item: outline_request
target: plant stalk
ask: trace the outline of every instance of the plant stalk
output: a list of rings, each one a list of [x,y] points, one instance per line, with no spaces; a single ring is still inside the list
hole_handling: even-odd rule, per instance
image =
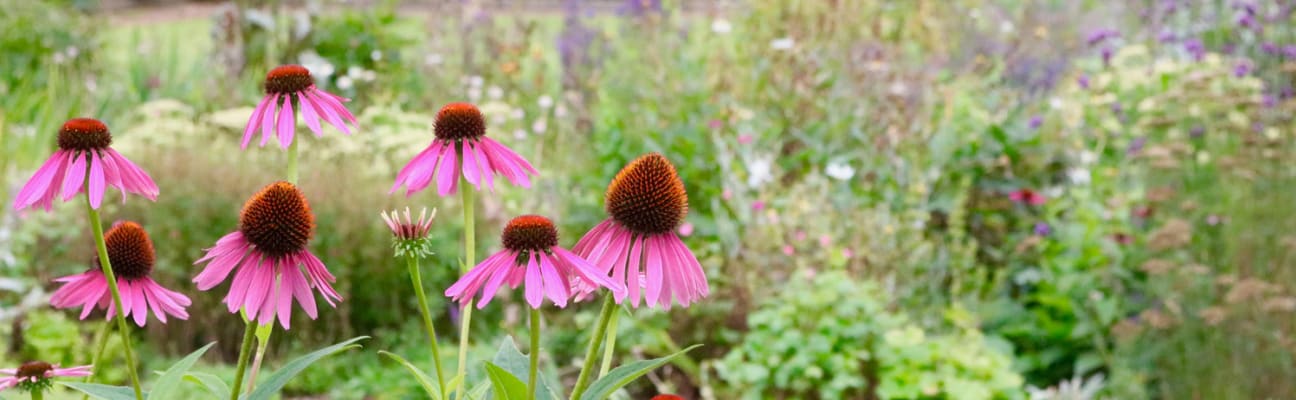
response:
[[[528,400],[535,400],[538,383],[537,379],[539,362],[540,347],[541,314],[539,308],[532,308],[530,312],[530,352],[529,356],[530,366],[528,378]]]
[[[606,336],[605,344],[603,347],[603,356],[598,376],[596,377],[601,378],[609,372],[615,350],[615,345],[618,333],[617,324],[620,313],[617,309],[610,314]]]
[[[576,383],[573,389],[570,399],[575,400],[579,399],[586,389],[589,382],[590,374],[598,354],[601,343],[605,337],[608,325],[615,308],[613,296],[611,293],[605,293],[605,300],[596,325],[595,330],[592,334],[585,358]]]
[[[424,324],[430,340],[432,353],[433,363],[438,382],[438,388],[442,399],[446,398],[446,391],[439,349],[439,343],[430,311],[426,294],[423,287],[419,265],[417,257],[413,256],[407,256],[408,268],[418,301]]]
[[[236,373],[233,384],[231,388],[231,400],[239,400],[239,394],[246,370],[257,325],[252,321],[247,321],[246,327],[236,368]]]
[[[127,367],[136,399],[140,400],[144,399],[142,392],[130,341],[129,332],[124,316],[125,312],[122,305],[121,298],[116,279],[111,267],[111,262],[109,258],[99,213],[91,206],[89,192],[87,189],[85,198],[87,212],[89,216],[100,261],[100,265],[109,287],[114,306],[116,320],[123,344]]]
[[[463,212],[465,259],[464,263],[460,266],[461,276],[469,271],[475,265],[475,226],[474,203],[474,193],[467,181],[463,179],[460,189]],[[457,376],[459,380],[455,392],[459,398],[464,398],[465,391],[467,351],[468,349],[471,318],[473,308],[470,302],[464,304],[461,316],[460,338],[458,353]]]

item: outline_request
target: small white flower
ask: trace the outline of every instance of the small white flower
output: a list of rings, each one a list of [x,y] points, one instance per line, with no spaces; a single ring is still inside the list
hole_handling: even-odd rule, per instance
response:
[[[538,135],[544,133],[547,129],[547,122],[545,118],[540,118],[535,121],[532,126],[532,131]]]
[[[1076,167],[1074,168],[1068,169],[1067,174],[1068,178],[1073,184],[1081,186],[1089,184],[1091,181],[1091,174],[1088,169],[1081,167]]]
[[[478,103],[482,95],[482,91],[480,87],[470,88],[467,92],[467,97],[471,103]]]
[[[1050,109],[1059,110],[1063,108],[1065,104],[1060,98],[1054,97],[1049,100]]]
[[[518,140],[525,140],[528,135],[527,131],[524,129],[520,129],[515,130],[513,133],[514,138]]]
[[[484,78],[480,76],[472,76],[468,78],[468,82],[470,87],[479,88],[483,86],[484,82]]]
[[[770,45],[772,49],[777,50],[783,51],[790,50],[795,46],[795,42],[792,38],[788,37],[781,38],[771,41]]]
[[[487,94],[488,98],[494,100],[498,100],[502,98],[504,94],[503,89],[497,86],[492,86],[487,89]]]
[[[326,59],[321,56],[313,50],[307,50],[299,55],[298,62],[309,71],[311,75],[320,80],[326,80],[336,72],[335,66]]]
[[[771,168],[772,168],[773,157],[767,155],[763,156],[758,156],[751,160],[747,164],[747,169],[749,174],[747,180],[747,184],[751,187],[755,188],[773,180]]]
[[[550,108],[553,104],[553,99],[547,95],[543,95],[538,98],[537,102],[538,106],[542,109],[546,109]]]
[[[370,57],[373,61],[377,62],[382,60],[383,56],[382,52],[379,50],[374,50],[370,53]]]
[[[731,23],[727,20],[722,18],[718,18],[712,21],[711,27],[712,31],[718,34],[726,34],[732,32],[732,27]]]
[[[1085,166],[1090,165],[1096,162],[1098,157],[1096,153],[1088,150],[1080,151],[1079,160],[1080,164]]]
[[[79,54],[79,49],[75,46],[69,46],[69,47],[65,49],[68,59],[72,59],[76,58]]]
[[[351,89],[354,85],[353,78],[349,76],[342,76],[337,79],[337,87],[343,90],[347,90]]]
[[[519,120],[524,118],[525,116],[525,110],[524,110],[520,108],[514,108],[516,109],[512,109],[510,113],[510,117],[515,120]]]
[[[424,56],[424,64],[430,67],[439,65],[443,63],[444,59],[440,54],[436,53],[430,53]]]
[[[825,174],[832,178],[843,181],[851,179],[855,175],[855,170],[849,163],[842,161],[837,161],[835,162],[830,162],[825,168]]]

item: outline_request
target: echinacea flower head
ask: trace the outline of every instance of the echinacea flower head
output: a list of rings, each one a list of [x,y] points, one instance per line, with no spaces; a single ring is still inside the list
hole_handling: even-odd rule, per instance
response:
[[[151,200],[157,200],[158,188],[150,176],[122,155],[111,148],[112,136],[106,125],[97,120],[88,118],[75,118],[65,122],[59,131],[57,141],[59,149],[41,166],[19,191],[14,203],[15,211],[35,206],[49,211],[56,197],[66,202],[87,189],[91,206],[97,210],[101,204],[107,187],[114,187],[121,190],[123,202],[128,192],[141,195]]]
[[[0,390],[16,387],[25,391],[46,391],[52,386],[51,378],[58,377],[83,377],[91,374],[91,366],[80,366],[69,368],[60,368],[56,365],[41,361],[29,361],[13,369],[0,369]]]
[[[1011,201],[1021,204],[1035,206],[1039,206],[1045,204],[1047,200],[1044,195],[1028,188],[1024,188],[1011,192],[1008,196]]]
[[[356,119],[342,103],[350,100],[318,89],[308,69],[300,65],[283,65],[269,71],[263,84],[265,95],[255,108],[246,126],[241,143],[242,149],[246,149],[256,131],[261,131],[260,146],[265,146],[274,135],[282,148],[288,148],[294,139],[297,124],[294,110],[300,113],[305,123],[318,137],[322,137],[321,120],[350,135],[348,124],[355,125]]]
[[[312,320],[318,317],[313,291],[318,290],[328,304],[334,307],[342,298],[331,285],[336,279],[319,259],[308,250],[307,245],[315,229],[313,214],[303,193],[291,183],[281,181],[268,185],[248,200],[241,213],[239,229],[222,237],[196,264],[208,263],[202,272],[193,279],[200,290],[209,290],[221,283],[236,270],[229,293],[223,301],[231,313],[245,312],[248,318],[263,325],[272,323],[277,316],[280,324],[285,330],[289,329],[292,306],[294,298]]]
[[[631,304],[637,308],[643,298],[648,306],[670,308],[673,298],[684,307],[710,294],[705,272],[694,255],[676,234],[676,228],[683,223],[688,210],[687,197],[684,185],[671,162],[659,153],[650,153],[633,161],[619,172],[608,187],[605,197],[605,208],[610,217],[593,228],[573,246],[573,251],[585,258],[615,280],[628,286],[626,294],[614,293],[619,304],[628,296]],[[593,287],[579,287],[579,291],[588,294]]]
[[[144,326],[150,311],[161,323],[166,323],[169,316],[184,320],[188,318],[186,308],[192,303],[187,296],[163,287],[150,277],[156,260],[153,244],[147,232],[137,222],[123,221],[117,223],[106,232],[104,239],[112,271],[119,289],[124,317],[132,318],[138,326]],[[91,268],[83,273],[54,279],[64,284],[51,295],[50,304],[57,308],[81,307],[80,319],[86,319],[94,308],[107,309],[106,319],[115,317],[115,308],[106,277],[99,266],[100,260],[96,257]]]
[[[539,172],[527,161],[507,147],[486,136],[486,121],[481,111],[474,105],[467,103],[451,103],[444,106],[436,115],[434,129],[435,138],[430,146],[414,157],[398,174],[390,193],[395,193],[402,185],[406,186],[406,195],[409,196],[428,187],[435,178],[438,196],[447,196],[457,192],[460,174],[479,191],[484,186],[493,191],[495,174],[501,175],[514,185],[530,188],[530,175],[535,175]]]
[[[445,295],[462,304],[469,304],[480,289],[481,297],[476,304],[479,309],[484,307],[493,299],[500,287],[506,283],[512,289],[525,285],[524,296],[531,308],[539,309],[545,297],[557,306],[565,307],[573,296],[573,287],[604,287],[623,297],[626,290],[623,284],[610,278],[598,268],[579,256],[559,246],[557,229],[549,218],[536,215],[525,215],[513,218],[504,229],[501,238],[503,249],[485,259],[445,291]]]
[[[394,210],[389,214],[385,211],[381,212],[381,217],[390,229],[394,237],[394,246],[397,257],[423,257],[432,255],[432,244],[428,237],[431,225],[437,212],[434,208],[429,216],[427,209],[422,209],[416,220],[407,206],[402,217],[400,210]]]

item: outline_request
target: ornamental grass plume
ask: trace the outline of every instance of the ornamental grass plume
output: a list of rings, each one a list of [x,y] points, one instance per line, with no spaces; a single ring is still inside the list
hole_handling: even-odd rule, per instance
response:
[[[111,148],[112,136],[106,125],[100,121],[89,118],[74,118],[65,122],[59,130],[57,138],[58,148],[34,174],[19,191],[14,203],[14,210],[39,207],[49,211],[55,198],[68,201],[80,193],[87,191],[91,207],[98,210],[107,187],[114,187],[121,190],[123,202],[128,192],[140,195],[155,201],[159,192],[158,188],[150,176],[122,155]]]
[[[438,195],[444,197],[455,193],[458,189],[459,175],[463,176],[466,181],[480,191],[484,185],[489,190],[493,190],[495,174],[501,175],[514,185],[530,188],[530,175],[537,175],[538,171],[526,160],[509,148],[486,136],[485,118],[477,107],[468,103],[451,103],[444,106],[436,115],[434,129],[435,138],[430,146],[414,157],[399,173],[389,193],[395,193],[402,185],[406,186],[406,195],[409,196],[428,187],[435,177]]]
[[[539,309],[545,297],[557,306],[565,307],[573,295],[572,287],[606,287],[619,296],[625,296],[625,285],[611,279],[607,275],[584,259],[558,245],[558,232],[551,220],[545,217],[536,215],[524,215],[512,219],[504,229],[501,239],[503,249],[485,259],[445,291],[445,295],[462,304],[468,304],[480,289],[481,297],[477,303],[477,308],[483,308],[493,299],[499,288],[506,283],[514,290],[525,283],[524,298],[533,309]]]
[[[283,65],[270,70],[267,74],[263,84],[265,95],[255,108],[245,128],[240,148],[246,149],[255,133],[259,130],[261,134],[260,146],[266,146],[271,136],[276,137],[281,147],[287,149],[293,142],[296,131],[296,119],[294,110],[300,113],[307,126],[319,137],[323,135],[320,120],[324,121],[349,135],[350,129],[347,124],[355,125],[356,119],[342,103],[350,100],[324,91],[316,86],[313,77],[305,67],[298,65]]]
[[[189,318],[186,308],[192,303],[187,296],[163,287],[151,278],[156,259],[153,244],[148,234],[139,224],[129,221],[115,223],[105,234],[105,241],[112,271],[120,291],[124,316],[132,318],[137,325],[143,327],[151,310],[155,318],[166,324],[168,315],[183,320]],[[106,319],[114,318],[115,310],[107,280],[96,257],[91,268],[83,273],[62,277],[54,280],[64,284],[51,295],[50,304],[57,308],[81,307],[80,319],[86,319],[94,308],[107,309]]]
[[[631,306],[638,307],[642,298],[649,307],[671,308],[672,298],[685,307],[709,294],[709,284],[700,263],[675,232],[682,223],[688,211],[687,195],[684,186],[671,162],[659,153],[649,153],[631,162],[616,175],[606,191],[605,206],[609,217],[585,234],[572,249],[575,253],[587,259],[615,281],[626,284],[627,293],[615,293],[617,303],[623,302],[628,294]],[[594,287],[582,286],[577,288],[584,295],[592,291]]]
[[[315,228],[314,217],[303,193],[291,183],[280,181],[267,186],[249,199],[242,210],[238,229],[222,237],[196,264],[208,263],[206,267],[194,280],[200,290],[209,290],[221,283],[236,270],[229,293],[223,301],[231,313],[238,313],[240,309],[245,311],[249,320],[255,320],[261,325],[272,323],[277,316],[280,324],[285,330],[289,329],[293,299],[299,304],[311,319],[317,318],[316,304],[313,291],[318,290],[328,304],[334,307],[342,298],[331,285],[336,279],[319,259],[306,248]]]

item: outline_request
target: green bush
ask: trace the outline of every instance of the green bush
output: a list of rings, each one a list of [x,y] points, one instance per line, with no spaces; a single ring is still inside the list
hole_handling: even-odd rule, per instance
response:
[[[860,281],[840,272],[821,273],[813,279],[796,279],[762,304],[748,319],[751,329],[740,344],[717,365],[720,376],[744,399],[777,398],[835,399],[844,398],[921,399],[1011,399],[1021,397],[1022,378],[1011,371],[1009,357],[990,348],[979,332],[968,328],[955,334],[930,337],[902,313],[887,310],[881,290],[872,282]]]

